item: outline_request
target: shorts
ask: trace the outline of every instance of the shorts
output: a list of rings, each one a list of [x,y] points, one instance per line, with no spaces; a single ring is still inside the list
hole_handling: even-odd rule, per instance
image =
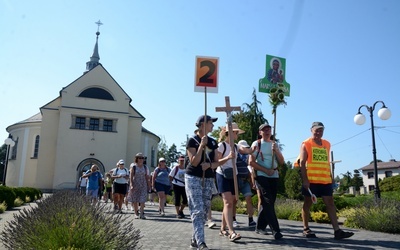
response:
[[[251,196],[253,195],[250,185],[250,183],[247,179],[243,178],[239,178],[237,179],[238,183],[238,188],[239,192],[243,194],[244,197]]]
[[[235,195],[234,180],[232,179],[226,179],[222,174],[216,173],[216,177],[218,189],[219,193],[231,192],[234,196]]]
[[[170,194],[171,192],[171,187],[172,186],[163,184],[156,182],[155,183],[155,188],[157,192],[164,192],[166,194]]]
[[[86,191],[86,195],[92,198],[97,198],[98,196],[99,189],[98,188],[96,189],[87,189]]]
[[[318,184],[310,183],[310,189],[313,194],[317,197],[328,196],[332,196],[333,194],[332,184]],[[306,190],[303,186],[302,188],[302,194],[305,196],[311,197],[311,196],[308,190]]]
[[[127,186],[128,186],[127,184],[113,183],[114,191],[115,194],[119,194],[126,195],[127,191]]]

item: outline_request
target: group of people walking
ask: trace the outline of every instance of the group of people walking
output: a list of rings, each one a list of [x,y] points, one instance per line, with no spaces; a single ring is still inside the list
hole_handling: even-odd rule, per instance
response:
[[[209,249],[206,244],[204,229],[207,214],[210,209],[214,179],[216,179],[218,190],[222,197],[224,203],[221,227],[219,234],[226,237],[233,242],[240,240],[242,236],[234,230],[234,207],[236,206],[234,181],[231,173],[238,173],[238,165],[233,163],[238,162],[238,155],[248,155],[248,162],[254,182],[250,181],[250,186],[256,187],[260,202],[258,217],[256,224],[255,233],[263,235],[268,234],[267,227],[271,230],[272,236],[277,240],[283,237],[275,211],[275,202],[277,197],[279,172],[278,166],[284,164],[284,157],[272,135],[270,125],[266,123],[259,126],[259,139],[253,142],[249,148],[247,143],[233,144],[239,134],[244,133],[235,123],[231,124],[232,135],[229,134],[228,128],[222,129],[219,143],[214,139],[206,135],[212,131],[217,118],[203,115],[197,119],[195,134],[187,141],[187,151],[189,162],[185,176],[185,185],[193,228],[192,237],[190,247],[204,250]],[[339,228],[336,215],[336,210],[333,200],[332,179],[329,160],[330,143],[322,138],[324,126],[321,122],[313,122],[311,129],[312,136],[301,144],[300,159],[301,176],[303,181],[302,192],[305,198],[302,211],[303,225],[303,235],[308,238],[317,236],[308,226],[309,215],[312,202],[309,190],[317,196],[321,197],[327,208],[334,232],[334,238],[338,240],[351,237],[354,233],[344,231]],[[247,192],[243,188],[243,178],[238,178],[239,189],[243,189],[242,193]],[[253,219],[249,213],[249,226]],[[237,171],[232,171],[234,167]],[[221,139],[225,136],[225,140]]]
[[[180,219],[185,218],[184,208],[188,206],[193,229],[190,247],[204,250],[208,249],[203,228],[211,218],[211,199],[216,192],[221,195],[223,202],[223,209],[219,234],[233,242],[240,240],[241,236],[236,230],[236,190],[240,191],[246,199],[249,222],[249,226],[255,226],[255,233],[262,235],[267,235],[269,226],[273,238],[278,240],[283,237],[275,211],[275,205],[278,189],[279,170],[277,166],[284,164],[284,157],[271,132],[271,126],[267,123],[260,125],[258,139],[249,146],[245,140],[235,143],[240,134],[244,133],[236,123],[232,123],[230,128],[222,126],[220,136],[218,141],[206,135],[212,131],[217,118],[213,118],[207,115],[202,115],[197,119],[195,134],[188,139],[186,149],[188,162],[185,168],[185,156],[180,156],[177,165],[171,169],[167,167],[165,159],[160,158],[154,172],[150,173],[144,162],[145,158],[142,153],[137,153],[128,171],[123,160],[118,161],[117,166],[106,174],[106,201],[109,197],[108,194],[113,193],[114,209],[121,212],[124,200],[131,203],[137,219],[145,219],[144,208],[149,193],[157,192],[159,200],[159,213],[161,217],[165,215],[166,196],[173,190],[175,199],[176,217]],[[322,138],[325,127],[321,122],[313,122],[311,128],[311,137],[302,142],[298,162],[301,172],[302,184],[302,193],[304,197],[304,202],[302,210],[303,226],[303,235],[308,238],[316,237],[315,232],[311,230],[308,223],[310,216],[310,208],[312,204],[311,193],[321,198],[327,207],[327,211],[334,231],[334,239],[342,239],[350,237],[354,234],[339,229],[333,197],[332,182],[329,159],[330,143]],[[96,201],[99,179],[103,178],[95,164],[81,176],[87,179],[87,187],[86,194]],[[251,202],[252,193],[251,189],[256,189],[259,201],[257,223],[253,219],[253,206]],[[235,173],[238,186],[236,189],[233,173]]]

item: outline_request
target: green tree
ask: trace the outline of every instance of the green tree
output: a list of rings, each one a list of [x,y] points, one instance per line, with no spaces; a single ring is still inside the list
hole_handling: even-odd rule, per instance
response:
[[[360,191],[360,187],[363,186],[363,179],[361,175],[360,174],[359,170],[355,169],[357,170],[354,170],[353,178],[350,181],[350,186],[354,186],[356,190],[356,191]]]
[[[255,88],[253,88],[252,99],[252,103],[248,104],[247,102],[243,104],[244,108],[243,112],[243,116],[239,116],[239,114],[237,114],[233,115],[233,119],[234,121],[238,123],[239,127],[248,128],[248,134],[249,138],[245,138],[251,142],[256,140],[257,139],[259,134],[259,130],[258,129],[260,125],[265,123],[269,121],[268,120],[264,118],[263,112],[259,109],[259,105],[263,104],[257,98],[256,92]],[[246,124],[242,124],[243,121]],[[238,117],[236,121],[236,116]]]
[[[162,136],[160,136],[161,139],[158,145],[157,162],[158,165],[158,159],[162,157],[165,158],[167,158],[168,152],[168,146],[167,146],[165,138]]]
[[[300,170],[297,168],[290,168],[292,169],[288,169],[286,174],[285,177],[284,186],[285,184],[285,190],[287,197],[291,199],[295,199],[299,200],[303,197],[301,193],[302,179],[301,181]]]
[[[180,154],[177,150],[177,148],[175,144],[171,144],[173,145],[168,149],[166,156],[164,157],[166,160],[167,166],[171,166],[171,164],[177,162]]]

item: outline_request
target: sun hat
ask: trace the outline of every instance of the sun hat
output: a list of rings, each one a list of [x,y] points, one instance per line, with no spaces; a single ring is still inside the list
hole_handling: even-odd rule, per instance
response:
[[[161,157],[160,159],[159,157],[159,163],[166,160],[164,159],[166,158]]]
[[[232,131],[238,131],[238,134],[242,134],[246,132],[245,131],[240,129],[237,124],[238,123],[233,122],[232,125]],[[228,126],[227,124],[225,128],[226,130],[227,132],[228,130]]]
[[[144,157],[143,153],[140,152],[136,154],[135,157],[136,158],[140,157]]]

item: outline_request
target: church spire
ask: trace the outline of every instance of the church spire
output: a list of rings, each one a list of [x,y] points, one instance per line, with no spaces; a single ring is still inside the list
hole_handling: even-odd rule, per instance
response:
[[[99,29],[100,26],[103,25],[100,20],[96,22],[94,22],[98,25],[98,29],[96,33],[96,41],[94,49],[93,54],[90,58],[90,62],[89,60],[86,64],[86,69],[85,73],[89,71],[95,67],[100,64],[99,61],[100,59],[98,51],[98,38],[100,34]]]

